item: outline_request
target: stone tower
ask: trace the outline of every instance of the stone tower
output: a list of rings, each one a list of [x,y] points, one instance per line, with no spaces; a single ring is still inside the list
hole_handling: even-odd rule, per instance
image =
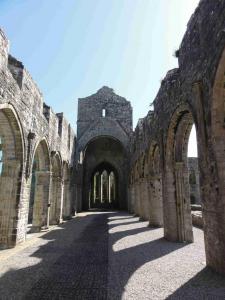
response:
[[[102,87],[97,93],[85,98],[79,99],[78,104],[77,133],[77,143],[76,160],[78,164],[77,196],[78,204],[78,209],[87,209],[93,207],[108,207],[110,206],[122,209],[127,208],[127,184],[129,156],[129,145],[132,132],[132,108],[130,102],[114,93],[113,89],[106,87]]]

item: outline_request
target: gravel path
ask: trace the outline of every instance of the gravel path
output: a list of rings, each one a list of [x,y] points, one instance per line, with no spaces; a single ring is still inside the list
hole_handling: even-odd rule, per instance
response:
[[[163,229],[151,229],[147,226],[149,222],[139,222],[137,218],[132,217],[129,215],[119,213],[115,216],[109,217],[109,250],[108,299],[181,299],[225,299],[225,277],[220,276],[206,268],[205,261],[203,233],[201,229],[194,228],[194,236],[195,242],[190,244],[169,242],[163,239]]]
[[[108,299],[214,299],[225,299],[225,278],[217,275],[205,267],[204,246],[202,230],[194,229],[195,243],[191,244],[179,243],[171,243],[163,239],[163,229],[152,229],[147,226],[147,222],[139,222],[137,218],[123,212],[89,212],[78,215],[75,219],[54,228],[48,232],[24,243],[22,247],[18,247],[12,250],[5,250],[3,255],[0,251],[0,299]]]

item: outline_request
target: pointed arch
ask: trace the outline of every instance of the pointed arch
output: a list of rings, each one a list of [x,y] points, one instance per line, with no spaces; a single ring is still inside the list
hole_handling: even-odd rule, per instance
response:
[[[164,202],[163,204],[164,210],[164,234],[167,239],[177,241],[185,241],[192,242],[193,240],[192,222],[191,215],[190,199],[189,180],[187,152],[189,138],[191,129],[194,122],[193,116],[190,108],[187,104],[183,104],[176,109],[171,118],[167,134],[166,146],[165,161],[163,198]]]
[[[22,127],[13,106],[9,104],[0,104],[0,127],[1,149],[1,163],[0,186],[0,247],[11,247],[15,245],[18,240],[17,233],[18,223],[19,205],[22,200],[22,187],[24,163],[24,141]]]
[[[40,231],[41,227],[48,226],[48,209],[50,186],[50,157],[49,148],[45,138],[43,138],[36,143],[33,154],[32,159],[32,169],[30,181],[30,194],[29,205],[28,220],[28,224],[32,225],[31,230],[33,232]]]

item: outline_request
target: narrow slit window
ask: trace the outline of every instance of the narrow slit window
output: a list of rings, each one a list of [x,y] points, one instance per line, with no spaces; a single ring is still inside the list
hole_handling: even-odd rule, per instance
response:
[[[102,109],[102,117],[106,117],[106,109]]]

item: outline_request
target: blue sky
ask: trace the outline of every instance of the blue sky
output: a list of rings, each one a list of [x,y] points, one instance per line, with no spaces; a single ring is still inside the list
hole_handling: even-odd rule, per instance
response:
[[[134,127],[138,119],[145,116],[149,109],[149,105],[154,99],[159,88],[161,80],[169,69],[177,67],[177,60],[173,55],[174,51],[178,49],[186,29],[186,24],[200,0],[63,0],[0,0],[0,24],[10,41],[10,53],[22,61],[31,74],[43,93],[45,102],[52,107],[55,112],[63,112],[75,130],[76,125],[77,99],[94,93],[104,85],[112,87],[116,93],[129,99],[133,105]]]

